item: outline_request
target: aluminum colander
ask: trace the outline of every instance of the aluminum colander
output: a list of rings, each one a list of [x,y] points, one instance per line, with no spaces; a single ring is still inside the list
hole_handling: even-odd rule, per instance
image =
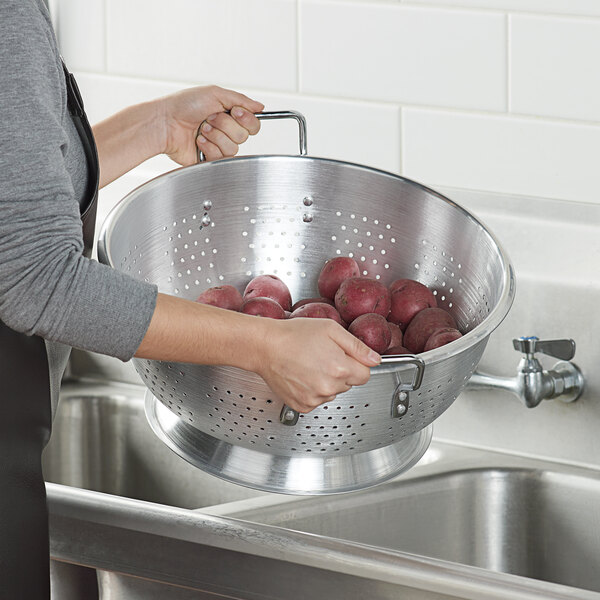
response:
[[[294,300],[318,295],[317,278],[324,261],[335,256],[352,256],[358,261],[363,274],[388,284],[398,278],[413,278],[433,289],[439,305],[453,314],[464,337],[445,346],[416,356],[386,357],[365,385],[354,388],[309,413],[300,415],[286,408],[259,376],[233,367],[207,366],[132,359],[147,389],[147,417],[157,435],[176,452],[197,467],[225,479],[262,490],[298,494],[321,494],[355,490],[385,481],[412,466],[425,453],[431,438],[431,423],[454,402],[478,364],[490,334],[505,317],[514,299],[515,283],[512,264],[494,236],[478,219],[449,199],[413,181],[359,164],[306,156],[301,142],[307,138],[300,118],[301,156],[254,156],[220,160],[175,170],[144,184],[125,197],[108,216],[100,234],[98,252],[101,261],[136,278],[157,284],[159,291],[193,300],[205,289],[221,284],[232,284],[242,291],[250,279],[260,274],[275,274],[288,284]],[[278,113],[296,118],[298,113]]]

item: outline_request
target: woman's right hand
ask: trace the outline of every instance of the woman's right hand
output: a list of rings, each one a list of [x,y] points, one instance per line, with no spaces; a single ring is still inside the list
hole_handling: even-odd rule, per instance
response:
[[[354,386],[366,383],[369,379],[370,367],[378,365],[382,357],[331,319],[300,318],[281,320],[243,314],[160,293],[150,325],[136,353],[137,358],[209,365],[228,365],[255,372],[262,377],[280,401],[300,412],[308,412]]]
[[[281,401],[291,408],[302,413],[308,412],[355,386],[365,384],[370,378],[370,367],[378,365],[382,358],[340,325],[329,319],[298,318],[283,321],[269,320],[264,322],[267,336],[257,359],[256,371]]]

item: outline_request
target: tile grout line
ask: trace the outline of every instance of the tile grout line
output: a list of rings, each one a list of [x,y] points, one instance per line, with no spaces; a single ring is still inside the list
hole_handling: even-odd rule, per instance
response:
[[[512,114],[511,96],[512,64],[511,41],[511,25],[512,23],[510,13],[506,13],[506,20],[506,95],[507,114]]]
[[[387,101],[353,97],[320,95],[316,93],[307,93],[249,87],[242,86],[254,93],[262,93],[270,95],[299,96],[308,100],[371,105],[380,108],[399,108],[427,112],[443,113],[468,117],[495,118],[525,120],[550,124],[580,127],[600,127],[600,120],[598,121],[529,113],[498,111],[487,111],[480,109],[474,109],[446,106],[439,106],[424,104],[409,104],[393,100]],[[165,86],[175,86],[179,88],[196,84],[195,82],[156,79],[86,70],[78,70],[79,75],[93,77],[108,77],[114,80],[134,84],[151,84]]]

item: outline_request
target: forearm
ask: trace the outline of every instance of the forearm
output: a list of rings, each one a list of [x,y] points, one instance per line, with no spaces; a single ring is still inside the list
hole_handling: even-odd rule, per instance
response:
[[[153,316],[146,334],[135,355],[136,357],[190,363],[234,366],[252,371],[257,369],[259,347],[269,323],[252,316],[225,310],[164,294],[159,294]]]
[[[163,130],[160,126],[161,114],[161,105],[159,101],[151,101],[129,107],[93,126],[93,131],[97,147],[100,166],[100,187],[102,188],[148,159],[161,153],[164,149],[164,143],[161,137]]]
[[[144,338],[135,355],[139,358],[201,364],[233,366],[259,374],[278,398],[295,410],[306,412],[348,390],[351,386],[365,383],[369,378],[369,367],[378,364],[380,357],[341,326],[330,319],[301,318],[282,320],[247,315],[159,293],[153,316]]]

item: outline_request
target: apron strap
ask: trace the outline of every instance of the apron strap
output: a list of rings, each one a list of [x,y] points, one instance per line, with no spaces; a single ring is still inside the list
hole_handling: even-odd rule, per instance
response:
[[[88,169],[88,182],[83,204],[80,206],[83,231],[84,245],[84,253],[88,258],[91,254],[94,238],[99,179],[99,164],[96,146],[91,127],[85,112],[82,98],[75,78],[68,70],[63,60],[62,64],[66,83],[68,108],[84,148]]]

